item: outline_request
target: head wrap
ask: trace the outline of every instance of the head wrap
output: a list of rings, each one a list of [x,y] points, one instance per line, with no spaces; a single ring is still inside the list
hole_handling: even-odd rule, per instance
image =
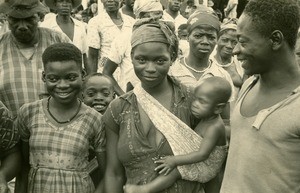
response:
[[[237,30],[237,19],[233,18],[227,21],[222,24],[221,25],[220,33],[223,32],[223,31],[228,29]]]
[[[212,27],[217,30],[218,33],[220,29],[220,22],[218,17],[215,12],[211,11],[210,9],[206,7],[201,5],[197,9],[189,18],[187,22],[188,26],[188,28],[187,28],[189,33],[194,29],[200,26],[201,25],[207,25]]]
[[[136,0],[134,4],[133,11],[136,17],[139,18],[140,13],[143,12],[159,11],[163,11],[163,9],[162,5],[159,0]]]
[[[174,59],[175,60],[177,56],[178,50],[178,40],[174,32],[175,27],[173,26],[175,25],[170,22],[162,21],[158,21],[152,18],[144,18],[146,19],[141,19],[137,21],[133,27],[133,31],[131,39],[131,44],[132,48],[133,48],[141,44],[151,42],[160,42],[169,45],[170,50],[171,52],[172,60]]]

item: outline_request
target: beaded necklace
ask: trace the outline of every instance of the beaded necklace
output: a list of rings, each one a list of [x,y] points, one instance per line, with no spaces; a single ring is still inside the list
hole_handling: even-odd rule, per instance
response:
[[[183,61],[183,62],[186,67],[194,72],[199,73],[203,73],[204,72],[211,67],[211,62],[209,59],[209,63],[208,67],[204,68],[206,69],[201,70],[197,70],[188,65],[187,66],[186,59],[184,56]]]

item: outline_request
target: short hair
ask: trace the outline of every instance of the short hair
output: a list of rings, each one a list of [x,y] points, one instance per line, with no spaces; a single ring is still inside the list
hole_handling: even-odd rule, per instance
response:
[[[217,76],[212,76],[214,77],[209,77],[204,79],[195,87],[195,91],[197,90],[199,85],[206,84],[208,84],[213,92],[214,92],[212,96],[213,99],[216,104],[221,103],[227,103],[229,100],[231,96],[232,92],[232,88],[229,82],[225,79]]]
[[[246,6],[243,13],[251,17],[254,25],[259,33],[265,37],[269,37],[273,31],[277,30],[281,31],[286,41],[291,48],[295,47],[300,20],[299,11],[299,6],[297,0],[250,0]]]
[[[82,54],[80,50],[74,45],[70,43],[55,43],[46,48],[42,55],[42,59],[45,69],[46,64],[50,62],[67,61],[75,61],[78,66],[81,70],[82,68]]]
[[[83,91],[86,87],[86,85],[90,79],[90,78],[95,77],[103,77],[107,79],[111,82],[113,91],[114,89],[113,87],[114,85],[110,77],[107,75],[100,73],[96,72],[98,73],[94,73],[87,75],[89,76],[84,77],[83,86],[82,84],[82,89]]]

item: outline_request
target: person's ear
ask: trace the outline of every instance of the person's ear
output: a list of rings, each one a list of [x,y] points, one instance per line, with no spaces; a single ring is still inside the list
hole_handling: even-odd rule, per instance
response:
[[[214,112],[216,114],[221,114],[222,113],[224,108],[225,108],[226,104],[227,103],[220,103],[216,104]]]
[[[270,39],[271,45],[273,50],[277,50],[281,47],[284,40],[284,37],[281,31],[277,30],[273,31],[270,37]]]
[[[46,75],[44,70],[42,73],[42,80],[45,84],[46,80]]]

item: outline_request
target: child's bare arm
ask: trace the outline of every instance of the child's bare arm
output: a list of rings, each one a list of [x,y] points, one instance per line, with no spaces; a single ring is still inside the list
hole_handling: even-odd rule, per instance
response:
[[[212,151],[216,146],[221,138],[225,138],[224,133],[225,135],[225,129],[223,124],[215,124],[208,128],[207,129],[204,136],[199,150],[185,155],[179,155],[168,158],[168,157],[155,162],[157,163],[161,163],[163,167],[162,167],[157,168],[163,170],[163,172],[167,172],[167,168],[171,168],[177,166],[191,164],[203,161],[207,159]]]

